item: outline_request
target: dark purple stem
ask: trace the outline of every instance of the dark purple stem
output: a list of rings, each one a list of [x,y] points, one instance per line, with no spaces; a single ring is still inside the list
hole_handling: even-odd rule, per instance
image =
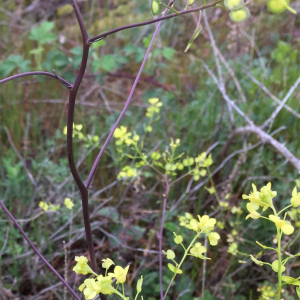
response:
[[[129,105],[136,87],[141,75],[151,49],[157,34],[158,34],[161,23],[162,22],[159,22],[156,28],[150,43],[146,52],[142,63],[134,82],[127,100],[123,109],[108,136],[97,157],[94,163],[86,181],[85,180],[85,185],[88,189],[95,175],[100,159],[110,140],[113,135],[114,132],[125,113]],[[163,15],[165,15],[168,9],[166,9],[163,13]],[[170,2],[171,4],[175,1],[171,0]]]
[[[68,284],[61,276],[51,265],[36,248],[25,233],[14,217],[12,215],[6,207],[2,201],[0,201],[0,204],[3,209],[16,226],[24,238],[35,252],[47,266],[59,279],[65,286],[68,289],[75,299],[80,300],[81,300],[76,294],[73,290]]]
[[[159,243],[159,278],[160,290],[160,294],[161,300],[165,299],[164,298],[163,294],[162,275],[162,247],[163,233],[163,229],[164,225],[166,208],[168,200],[170,188],[167,176],[164,176],[165,183],[166,187],[165,190],[163,206],[161,222],[160,226]]]
[[[74,9],[80,28],[82,36],[83,44],[83,50],[82,59],[79,71],[76,78],[69,95],[68,115],[67,124],[67,153],[70,170],[77,185],[80,191],[82,202],[83,215],[88,249],[90,257],[91,265],[93,271],[97,273],[97,265],[96,261],[91,229],[90,222],[88,203],[88,191],[80,177],[75,164],[73,152],[73,130],[74,112],[76,96],[81,82],[85,72],[86,68],[89,50],[88,38],[79,9],[75,1],[76,0],[71,0],[71,3]]]
[[[180,11],[178,13],[174,13],[164,17],[164,13],[162,17],[147,21],[123,26],[109,31],[96,36],[89,39],[89,43],[97,42],[99,39],[104,38],[109,35],[113,34],[117,32],[132,28],[143,26],[158,22],[175,17],[186,14],[199,11],[202,10],[212,7],[219,3],[223,1],[224,0],[219,0],[203,6],[192,9]]]
[[[39,75],[48,76],[56,79],[60,81],[65,87],[69,88],[73,87],[72,86],[69,82],[64,79],[60,77],[55,74],[47,72],[41,71],[34,71],[32,72],[27,72],[14,75],[4,79],[0,80],[0,84],[16,79],[22,77],[35,75]]]

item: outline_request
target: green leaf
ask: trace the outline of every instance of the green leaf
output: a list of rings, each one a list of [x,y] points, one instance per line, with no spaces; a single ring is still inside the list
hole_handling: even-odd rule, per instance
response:
[[[177,273],[178,274],[182,274],[182,270],[177,268],[171,264],[169,263],[168,262],[168,267],[170,270],[171,271],[176,274]]]
[[[99,61],[99,67],[100,69],[108,72],[112,72],[114,70],[115,66],[115,56],[113,55],[103,55]]]
[[[300,300],[300,288],[298,287],[297,286],[296,291],[297,295]]]
[[[70,50],[70,53],[74,54],[76,56],[82,56],[83,50],[81,46],[77,46],[73,48]]]
[[[18,55],[10,55],[6,60],[1,63],[0,68],[0,74],[5,77],[6,76],[10,73],[16,68],[23,62],[23,60],[22,56]]]
[[[176,52],[173,48],[167,47],[162,50],[162,54],[167,60],[171,60],[172,59],[175,52]]]
[[[167,249],[167,258],[170,259],[174,259],[175,257],[175,255],[174,251],[173,251],[169,249],[168,251]]]
[[[123,52],[124,50],[125,54],[130,55],[137,52],[138,47],[132,44],[128,44],[124,47]]]
[[[56,40],[56,35],[48,32],[54,27],[54,22],[51,22],[43,21],[40,26],[35,28],[31,29],[29,37],[29,39],[34,40],[41,44],[44,44],[54,40]]]

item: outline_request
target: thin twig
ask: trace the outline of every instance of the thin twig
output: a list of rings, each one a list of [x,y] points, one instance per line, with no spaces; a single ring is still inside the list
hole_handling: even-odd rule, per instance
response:
[[[14,75],[1,80],[0,79],[0,84],[16,79],[22,77],[35,75],[39,75],[48,76],[56,79],[60,81],[65,87],[69,88],[73,87],[72,86],[69,82],[64,79],[60,77],[55,74],[47,72],[39,71],[34,71],[32,72],[26,72]]]
[[[0,204],[3,209],[10,219],[11,219],[22,235],[26,240],[34,251],[46,265],[59,279],[65,286],[68,289],[75,299],[80,300],[81,300],[76,294],[73,290],[61,276],[51,265],[43,256],[37,249],[30,240],[21,227],[16,220],[8,210],[2,201],[0,201]]]
[[[203,11],[203,17],[205,26],[207,31],[209,35],[211,47],[213,48],[213,50],[215,61],[217,67],[219,88],[222,93],[222,95],[226,94],[226,90],[223,78],[221,67],[218,56],[218,51],[214,38],[207,19],[206,13],[207,12]],[[228,101],[226,101],[226,103],[229,113],[229,118],[231,125],[233,129],[236,127],[234,121],[234,116],[232,111],[232,107]]]
[[[131,28],[139,27],[158,22],[168,19],[173,18],[178,16],[195,12],[206,9],[212,7],[221,2],[223,0],[219,0],[203,6],[192,9],[180,11],[177,13],[179,14],[175,13],[165,16],[163,15],[162,17],[147,21],[124,26],[111,30],[96,36],[89,39],[89,43],[93,43],[101,38],[103,38],[115,33],[121,31]]]
[[[269,123],[273,122],[276,117],[280,111],[285,105],[285,104],[291,95],[298,86],[300,82],[300,75],[294,84],[289,90],[286,95],[283,99],[280,104],[275,110],[269,118],[265,121],[261,127],[262,129],[266,127]]]
[[[265,85],[257,80],[252,74],[245,69],[243,69],[243,72],[256,84],[268,95],[271,99],[279,104],[281,104],[282,101],[271,93],[265,86]],[[295,116],[298,118],[300,118],[300,114],[299,114],[291,108],[285,104],[284,105],[283,107],[290,112]]]

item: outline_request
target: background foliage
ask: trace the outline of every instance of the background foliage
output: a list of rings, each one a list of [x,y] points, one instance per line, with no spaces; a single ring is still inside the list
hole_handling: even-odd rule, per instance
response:
[[[149,98],[159,98],[163,104],[158,118],[144,140],[144,152],[163,151],[169,146],[170,137],[181,139],[178,153],[185,152],[187,156],[194,157],[214,145],[211,151],[214,162],[212,172],[222,163],[220,170],[214,173],[213,179],[221,198],[230,193],[226,200],[228,206],[220,216],[216,197],[207,191],[211,186],[206,177],[192,182],[192,175],[178,182],[171,190],[165,227],[164,247],[179,251],[173,241],[173,231],[188,235],[179,227],[177,217],[186,211],[196,214],[215,213],[223,224],[219,229],[221,240],[217,248],[209,248],[208,256],[212,258],[206,265],[204,299],[259,299],[264,284],[271,287],[277,282],[269,271],[254,265],[245,253],[257,254],[260,250],[254,240],[271,243],[275,233],[269,223],[245,221],[245,204],[241,198],[242,193],[249,192],[252,181],[259,186],[272,180],[273,190],[280,191],[276,205],[284,207],[288,202],[299,173],[270,145],[264,144],[252,134],[237,137],[228,146],[228,139],[232,131],[226,104],[212,79],[203,67],[200,58],[215,71],[215,62],[207,32],[204,28],[188,51],[184,52],[195,28],[198,15],[186,15],[164,22],[131,104],[122,123],[132,132],[143,135]],[[0,195],[34,242],[55,268],[61,271],[76,290],[80,278],[71,273],[75,255],[87,254],[79,198],[68,168],[63,130],[66,123],[67,93],[58,82],[40,77],[27,77],[0,86],[0,177]],[[100,264],[102,258],[110,257],[124,265],[130,262],[129,291],[142,273],[144,277],[143,299],[159,299],[157,256],[159,224],[163,187],[159,177],[146,167],[137,177],[125,180],[116,178],[121,168],[136,163],[131,157],[121,155],[112,141],[101,161],[91,191],[90,210],[97,257]],[[287,12],[277,15],[267,12],[265,2],[255,1],[250,3],[251,18],[240,24],[233,23],[221,8],[214,8],[206,12],[219,50],[239,81],[246,101],[241,97],[226,66],[222,66],[227,94],[257,125],[261,125],[271,114],[277,105],[245,72],[249,72],[280,100],[299,77],[300,61],[299,54],[300,18]],[[81,58],[81,42],[79,30],[72,9],[60,1],[39,1],[2,1],[0,3],[0,63],[0,78],[20,72],[35,70],[55,71],[69,81],[74,80]],[[92,46],[87,73],[81,86],[75,114],[75,123],[83,125],[82,134],[100,137],[98,141],[77,138],[74,147],[82,178],[86,177],[99,148],[122,108],[153,33],[154,25],[127,30],[108,37]],[[64,299],[63,289],[31,251],[18,232],[0,212],[1,288],[5,299]],[[148,1],[92,1],[79,2],[89,34],[95,35],[118,26],[152,19]],[[203,280],[203,262],[190,260],[185,266],[184,273],[172,288],[169,299],[200,299]],[[299,158],[299,118],[286,110],[282,110],[266,131],[271,132],[285,126],[273,136]],[[296,89],[286,104],[295,111],[299,111],[299,89]],[[62,206],[58,211],[44,213],[39,206],[40,201]],[[284,242],[291,248],[299,249],[298,230]],[[299,264],[295,259],[288,270],[295,277],[299,276]],[[71,198],[75,204],[71,212],[63,204],[65,197]],[[297,299],[294,290],[286,290],[284,299]],[[244,125],[244,120],[237,115],[234,124],[238,127]],[[166,267],[164,272],[166,288],[171,274]],[[243,214],[236,214],[232,207],[243,207]],[[232,250],[232,242],[237,244],[239,254]],[[257,145],[252,149],[244,152],[245,145]],[[299,9],[299,1],[291,4]],[[65,269],[65,252],[67,252],[67,265]]]

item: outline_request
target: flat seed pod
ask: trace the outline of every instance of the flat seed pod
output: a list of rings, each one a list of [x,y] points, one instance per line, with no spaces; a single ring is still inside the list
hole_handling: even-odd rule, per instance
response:
[[[160,7],[158,2],[155,0],[153,0],[152,3],[152,11],[153,15],[157,15],[159,11],[159,7]]]
[[[238,22],[244,21],[249,18],[250,14],[250,13],[248,9],[249,8],[243,7],[236,10],[232,10],[229,14],[230,17],[233,21]]]
[[[289,5],[290,1],[288,0],[270,0],[267,2],[267,6],[270,12],[271,11],[273,13],[280,13],[286,10]]]
[[[193,4],[195,0],[189,0],[189,1],[188,5],[192,5]]]
[[[224,4],[226,8],[231,9],[232,9],[241,5],[241,3],[242,5],[244,1],[242,0],[224,0]]]

